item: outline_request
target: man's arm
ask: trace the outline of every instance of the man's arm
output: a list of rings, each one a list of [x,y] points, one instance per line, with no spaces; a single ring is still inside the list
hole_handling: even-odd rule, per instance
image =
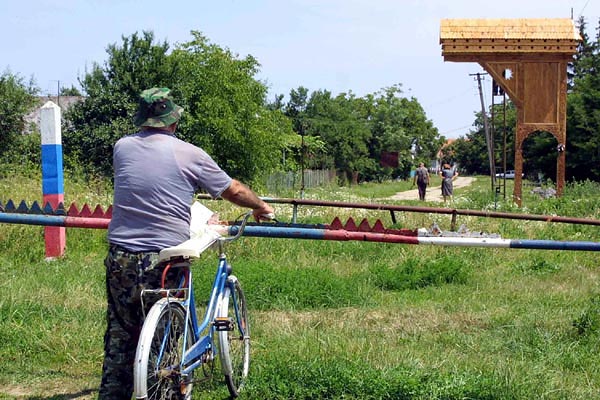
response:
[[[253,209],[253,214],[257,222],[261,216],[274,213],[274,209],[268,204],[262,200],[250,189],[238,180],[233,179],[231,184],[221,195],[221,197],[239,206]]]

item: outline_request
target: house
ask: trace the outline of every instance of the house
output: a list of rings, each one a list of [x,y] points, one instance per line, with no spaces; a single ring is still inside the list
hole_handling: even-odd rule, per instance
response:
[[[38,103],[33,111],[25,116],[25,129],[24,134],[29,134],[33,132],[39,131],[41,111],[42,106],[47,102],[51,101],[59,106],[61,110],[61,114],[63,114],[73,105],[82,101],[86,98],[83,96],[38,96],[37,103]]]
[[[455,142],[457,140],[453,138],[450,138],[446,140],[446,141],[441,147],[437,153],[436,155],[436,159],[431,161],[430,167],[430,171],[436,173],[441,170],[441,168],[443,164],[444,149]]]

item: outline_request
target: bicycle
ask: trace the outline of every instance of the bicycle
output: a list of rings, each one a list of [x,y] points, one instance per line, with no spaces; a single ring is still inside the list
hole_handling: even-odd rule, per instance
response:
[[[142,309],[144,295],[148,293],[160,293],[163,297],[152,306],[144,322],[137,347],[134,368],[134,393],[136,399],[190,399],[194,383],[194,373],[198,373],[198,368],[202,369],[202,378],[211,378],[218,357],[231,398],[237,397],[248,375],[250,360],[250,329],[246,300],[240,282],[232,273],[232,265],[226,260],[225,244],[240,238],[252,211],[244,215],[235,235],[223,237],[217,234],[194,237],[178,246],[162,250],[158,259],[166,261],[161,288],[142,291]],[[194,296],[191,262],[216,242],[219,253],[218,262],[209,300],[202,322],[199,323]],[[177,288],[164,288],[165,277],[171,268],[181,268],[182,274]],[[192,207],[192,225],[194,220],[194,207]]]

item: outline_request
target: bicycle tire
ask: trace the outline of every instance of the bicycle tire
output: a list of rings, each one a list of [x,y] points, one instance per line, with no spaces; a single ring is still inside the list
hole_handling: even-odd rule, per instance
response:
[[[137,346],[134,367],[134,391],[136,399],[161,400],[191,400],[192,386],[192,374],[184,378],[177,371],[180,365],[181,358],[184,352],[183,345],[183,335],[186,318],[185,310],[178,300],[163,298],[156,302],[152,307],[144,323]],[[188,329],[188,335],[186,349],[194,344],[191,321],[187,319]],[[158,360],[161,347],[163,347],[162,360]]]
[[[222,368],[227,386],[232,397],[237,397],[244,384],[249,372],[250,356],[250,325],[248,319],[248,314],[246,300],[243,291],[239,282],[235,276],[229,276],[220,304],[217,316],[221,318],[228,318],[231,322],[230,329],[218,331],[219,343],[219,350]]]

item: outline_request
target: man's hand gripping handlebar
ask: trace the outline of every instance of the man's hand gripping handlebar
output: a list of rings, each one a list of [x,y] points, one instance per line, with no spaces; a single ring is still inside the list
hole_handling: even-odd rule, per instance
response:
[[[260,222],[261,220],[266,221],[274,220],[275,218],[274,208],[269,204],[263,201],[261,201],[260,207],[254,208],[251,212],[256,222]]]

